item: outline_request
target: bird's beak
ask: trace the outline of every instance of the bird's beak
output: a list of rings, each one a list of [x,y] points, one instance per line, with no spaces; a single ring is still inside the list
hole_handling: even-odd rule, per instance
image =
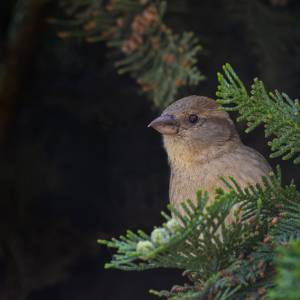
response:
[[[178,133],[179,126],[178,123],[172,115],[166,114],[165,115],[161,115],[161,116],[153,120],[148,126],[149,127],[151,127],[159,132],[164,135],[170,135]]]

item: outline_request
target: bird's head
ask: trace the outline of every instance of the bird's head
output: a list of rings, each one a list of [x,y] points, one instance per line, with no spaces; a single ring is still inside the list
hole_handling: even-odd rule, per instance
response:
[[[206,97],[198,96],[188,96],[173,103],[164,110],[160,116],[152,121],[148,126],[153,128],[162,134],[164,139],[164,144],[171,162],[185,160],[192,161],[204,155],[211,155],[235,141],[240,141],[232,121],[226,112],[219,110],[217,103],[213,100]]]

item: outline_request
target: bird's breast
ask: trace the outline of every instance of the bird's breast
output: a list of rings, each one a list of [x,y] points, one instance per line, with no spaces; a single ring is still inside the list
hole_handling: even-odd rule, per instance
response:
[[[196,193],[199,190],[208,190],[207,181],[211,175],[207,171],[206,166],[201,166],[198,170],[190,169],[186,170],[182,169],[172,169],[171,171],[170,188],[169,193],[170,197],[170,201],[175,207],[175,208],[180,210],[180,203],[185,200],[190,199],[195,201]]]
[[[241,146],[234,151],[206,163],[196,163],[192,164],[188,167],[171,166],[171,173],[169,194],[171,203],[179,210],[181,210],[180,203],[187,199],[196,200],[196,192],[200,190],[208,192],[210,202],[214,199],[215,191],[217,187],[226,188],[224,184],[220,179],[220,175],[226,178],[233,176],[239,184],[243,187],[261,182],[263,176],[267,176],[271,170],[270,166],[261,155],[254,150],[245,146]]]

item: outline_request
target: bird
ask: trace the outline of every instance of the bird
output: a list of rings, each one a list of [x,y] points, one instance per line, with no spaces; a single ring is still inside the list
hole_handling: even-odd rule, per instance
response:
[[[208,204],[214,200],[216,188],[227,188],[220,178],[222,175],[225,179],[232,176],[242,188],[262,182],[262,177],[267,177],[272,173],[272,169],[264,157],[254,149],[243,144],[233,122],[228,113],[221,109],[215,100],[202,96],[192,95],[178,100],[171,104],[163,111],[161,115],[152,121],[148,126],[159,132],[163,137],[163,144],[167,154],[170,167],[169,197],[172,205],[178,211],[183,212],[181,204],[185,200],[190,199],[195,203],[197,191],[202,190],[208,192]]]

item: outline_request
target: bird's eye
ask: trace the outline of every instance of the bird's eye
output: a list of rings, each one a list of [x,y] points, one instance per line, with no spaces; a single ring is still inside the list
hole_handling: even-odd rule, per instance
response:
[[[189,115],[189,119],[188,117],[190,123],[194,124],[198,122],[199,119],[197,115],[193,114]]]

